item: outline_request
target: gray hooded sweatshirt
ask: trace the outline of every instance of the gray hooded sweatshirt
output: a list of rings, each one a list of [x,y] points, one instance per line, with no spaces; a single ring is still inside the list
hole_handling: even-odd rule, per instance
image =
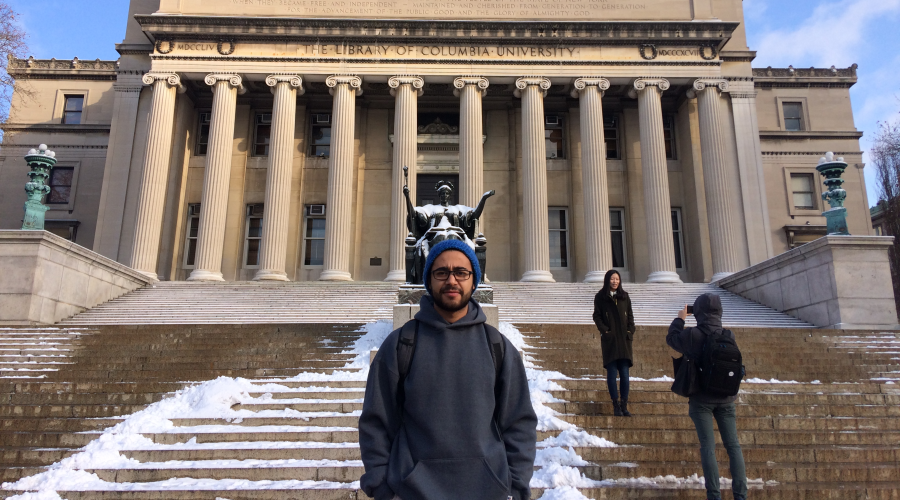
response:
[[[378,500],[390,500],[396,495],[405,500],[506,500],[508,496],[521,500],[530,498],[530,482],[536,450],[536,416],[532,406],[523,362],[516,348],[504,336],[505,352],[499,377],[498,422],[494,422],[495,398],[494,387],[496,375],[488,340],[483,328],[486,317],[476,301],[470,301],[468,315],[451,325],[435,311],[431,297],[425,296],[415,317],[419,322],[415,351],[404,386],[405,402],[402,411],[398,406],[397,392],[399,377],[397,354],[399,329],[386,338],[371,364],[359,427],[360,450],[366,473],[360,479],[362,491]]]
[[[702,353],[707,336],[718,331],[723,330],[722,319],[723,310],[720,297],[716,295],[707,293],[698,297],[693,306],[693,314],[697,320],[698,328],[685,328],[685,321],[679,318],[675,319],[670,326],[666,339],[667,344],[673,349],[693,359],[698,359]],[[690,397],[690,400],[706,403],[715,404],[733,403],[738,396],[722,397],[717,397],[706,395],[701,393]],[[728,337],[734,339],[734,335],[729,331]]]

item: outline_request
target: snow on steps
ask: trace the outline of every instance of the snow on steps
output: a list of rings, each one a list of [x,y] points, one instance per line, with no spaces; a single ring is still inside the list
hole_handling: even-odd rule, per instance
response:
[[[82,434],[90,444],[70,465],[81,471],[54,485],[52,476],[34,481],[34,487],[55,486],[67,500],[130,499],[364,499],[355,482],[361,471],[356,435],[356,423],[366,373],[348,369],[293,377],[246,380],[220,379],[184,391],[125,419],[116,433],[93,430]],[[778,499],[821,498],[897,498],[900,457],[899,391],[886,379],[846,384],[809,382],[810,371],[798,363],[784,373],[805,382],[785,383],[756,379],[745,385],[739,404],[739,425],[753,496]],[[539,456],[538,486],[556,486],[552,498],[579,498],[568,485],[590,498],[695,498],[702,487],[696,443],[684,401],[668,392],[668,381],[636,380],[650,375],[649,366],[633,372],[630,419],[611,417],[604,381],[597,379],[542,381],[540,371],[530,371],[537,392],[545,394],[536,405],[557,412],[554,430],[542,431],[538,439],[550,438],[546,445],[571,443],[574,447],[552,447]],[[755,339],[746,331],[743,349],[750,360],[781,353],[792,359],[820,359],[825,366],[850,354],[876,358],[872,365],[892,364],[895,372],[900,335],[807,331],[781,332],[760,330]],[[524,341],[533,346],[553,344],[570,349],[571,364],[589,365],[591,356],[579,356],[593,344],[586,340],[590,328],[531,326],[523,329]],[[529,347],[524,350],[537,364],[552,365],[557,362],[545,356],[547,348]],[[552,439],[566,423],[584,428],[591,435],[567,434],[555,443]],[[360,366],[374,341],[356,343],[357,358],[346,367]],[[642,345],[659,343],[662,328],[643,330]],[[244,335],[264,343],[270,339],[248,328]],[[233,345],[241,328],[220,332]],[[637,355],[651,359],[660,358],[648,350]],[[346,362],[351,356],[334,354],[333,360]],[[600,436],[624,446],[605,446]],[[533,498],[541,497],[545,488],[533,488]],[[128,343],[109,348],[112,357]],[[765,379],[772,373],[760,370],[756,375]],[[195,332],[180,336],[201,339]],[[66,338],[58,330],[51,338]],[[89,341],[89,331],[78,341]]]
[[[396,300],[397,285],[382,283],[337,283],[302,282],[274,283],[245,282],[206,283],[184,282],[160,282],[96,307],[63,322],[68,325],[130,324],[323,323],[335,322],[360,323],[392,318],[392,308]],[[725,323],[733,327],[810,327],[807,323],[736,295],[710,284],[629,284],[624,285],[632,298],[636,322],[641,325],[668,325],[682,307],[703,293],[715,293],[722,297]],[[600,286],[596,284],[493,282],[495,302],[499,307],[501,321],[517,324],[592,324],[593,298]]]

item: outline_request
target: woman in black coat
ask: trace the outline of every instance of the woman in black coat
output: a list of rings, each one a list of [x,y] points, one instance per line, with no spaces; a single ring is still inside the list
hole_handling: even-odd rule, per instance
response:
[[[632,355],[632,345],[635,328],[634,316],[629,295],[623,290],[619,273],[613,269],[606,273],[603,288],[595,295],[593,320],[601,334],[601,344],[604,366],[607,372],[607,385],[612,399],[615,416],[632,416],[626,407],[629,393],[629,368],[633,366]],[[616,376],[620,377],[621,391],[621,401],[616,385]]]

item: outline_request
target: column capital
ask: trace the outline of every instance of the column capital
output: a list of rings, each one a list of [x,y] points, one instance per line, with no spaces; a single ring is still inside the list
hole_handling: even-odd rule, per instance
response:
[[[396,91],[394,90],[403,85],[411,85],[416,92],[418,96],[423,95],[424,80],[421,77],[413,75],[396,75],[398,76],[393,76],[388,80],[388,84],[391,89],[390,94],[395,97]]]
[[[544,97],[552,84],[548,78],[540,76],[527,76],[517,79],[515,83],[516,89],[513,94],[517,97],[521,97],[521,91],[526,89],[529,86],[539,86]]]
[[[292,87],[297,89],[298,95],[302,95],[306,92],[302,85],[302,77],[299,75],[287,73],[276,73],[266,77],[265,81],[268,86],[273,88],[271,90],[273,94],[276,88],[279,83],[287,83]]]
[[[360,77],[355,75],[331,75],[326,80],[326,84],[329,88],[329,93],[334,96],[334,87],[340,84],[347,84],[350,88],[355,90],[357,96],[362,95],[362,88],[361,90],[362,81]]]
[[[453,80],[454,92],[454,96],[459,97],[461,89],[469,85],[477,86],[478,89],[483,95],[489,86],[489,81],[487,78],[480,76],[460,76]]]
[[[204,78],[204,82],[213,88],[219,81],[227,81],[230,86],[237,88],[239,94],[244,94],[247,90],[242,83],[243,79],[240,75],[224,73],[210,73]]]
[[[724,79],[698,79],[693,82],[693,89],[698,92],[704,90],[708,88],[718,88],[722,92],[728,91],[729,86],[729,82]]]
[[[151,85],[158,81],[166,81],[169,86],[176,87],[179,93],[184,93],[186,89],[181,82],[181,77],[178,73],[158,72],[152,72],[152,71],[143,75],[141,82],[145,85]],[[132,90],[124,90],[127,92]]]
[[[601,77],[582,77],[574,80],[574,88],[571,93],[572,97],[576,98],[580,97],[581,92],[590,86],[597,86],[602,95],[602,93],[610,88],[610,81]]]

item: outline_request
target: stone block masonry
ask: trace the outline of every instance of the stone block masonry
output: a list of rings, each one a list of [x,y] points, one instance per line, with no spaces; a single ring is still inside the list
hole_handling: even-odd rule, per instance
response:
[[[52,324],[156,281],[126,266],[46,231],[30,231],[2,230],[0,234],[0,325],[25,325]]]
[[[843,329],[899,329],[895,305],[887,250],[892,246],[893,237],[847,236],[826,236],[722,279],[718,283],[722,288],[796,317],[820,327]]]

